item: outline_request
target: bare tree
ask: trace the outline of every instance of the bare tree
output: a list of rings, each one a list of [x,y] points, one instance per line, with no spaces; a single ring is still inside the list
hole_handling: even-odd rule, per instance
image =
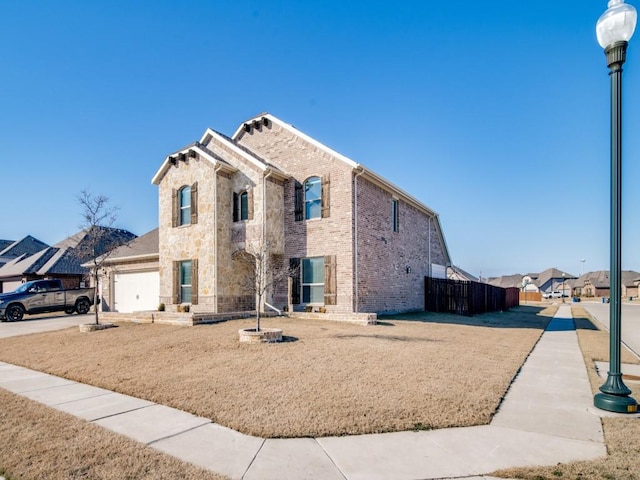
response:
[[[99,325],[98,290],[97,291],[100,270],[114,249],[136,237],[129,232],[114,227],[117,217],[118,207],[110,205],[109,198],[103,195],[93,195],[85,190],[78,195],[77,200],[81,208],[82,221],[79,228],[86,234],[74,250],[77,259],[91,264],[90,271],[95,286],[93,303],[95,315],[95,323]]]
[[[255,294],[256,314],[256,331],[260,331],[261,309],[265,297],[270,290],[275,288],[283,282],[289,277],[297,274],[298,268],[289,267],[285,265],[283,256],[270,253],[269,242],[257,241],[255,242],[247,243],[245,249],[234,252],[233,259],[240,265],[243,270],[244,274],[240,283],[241,287],[252,294]]]

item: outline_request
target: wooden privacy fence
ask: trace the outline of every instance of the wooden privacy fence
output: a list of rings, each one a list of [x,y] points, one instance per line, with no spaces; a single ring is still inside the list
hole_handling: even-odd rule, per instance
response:
[[[519,288],[501,288],[479,282],[442,279],[429,277],[425,277],[425,310],[435,312],[452,313],[467,316],[490,312],[503,311],[513,307],[519,305]]]

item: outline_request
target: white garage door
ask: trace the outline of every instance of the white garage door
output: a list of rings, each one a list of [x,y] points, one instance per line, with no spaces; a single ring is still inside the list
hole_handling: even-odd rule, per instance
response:
[[[17,280],[19,281],[6,281],[2,283],[2,292],[5,293],[11,292],[13,291],[23,283],[21,280]]]
[[[148,272],[128,273],[115,274],[114,281],[114,310],[118,312],[129,312],[149,310],[156,310],[159,302],[159,272],[155,271]]]

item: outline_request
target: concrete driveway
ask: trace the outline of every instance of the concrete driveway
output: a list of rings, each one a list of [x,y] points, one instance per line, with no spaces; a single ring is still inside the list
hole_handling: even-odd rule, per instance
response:
[[[622,342],[640,358],[640,301],[638,304],[630,303],[623,303],[621,306],[621,334]],[[587,302],[582,304],[591,315],[609,330],[609,304]]]
[[[83,315],[74,314],[70,315],[62,314],[44,314],[33,316],[25,315],[24,319],[18,322],[0,322],[0,338],[2,338],[63,329],[76,326],[85,323],[90,323],[94,321],[94,313]]]

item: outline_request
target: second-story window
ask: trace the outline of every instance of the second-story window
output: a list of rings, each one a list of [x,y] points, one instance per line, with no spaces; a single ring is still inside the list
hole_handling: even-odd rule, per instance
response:
[[[253,218],[253,200],[252,189],[251,189],[238,193],[233,192],[233,222],[252,220]]]
[[[304,197],[305,219],[320,218],[322,210],[322,194],[321,179],[318,177],[310,177],[304,184]]]
[[[239,218],[241,221],[246,220],[248,220],[248,216],[249,212],[248,207],[248,193],[249,192],[245,191],[240,194],[239,203],[239,210],[240,208],[239,214]]]
[[[178,196],[179,198],[179,225],[189,225],[191,222],[191,186],[185,186],[180,189]]]
[[[321,177],[314,176],[307,179],[304,184],[297,181],[294,184],[294,215],[295,221],[300,221],[318,218],[328,218],[330,215],[330,180],[329,173]]]
[[[172,227],[176,227],[185,225],[198,224],[198,182],[195,182],[191,185],[185,185],[178,189],[172,189],[172,218],[171,223]]]

